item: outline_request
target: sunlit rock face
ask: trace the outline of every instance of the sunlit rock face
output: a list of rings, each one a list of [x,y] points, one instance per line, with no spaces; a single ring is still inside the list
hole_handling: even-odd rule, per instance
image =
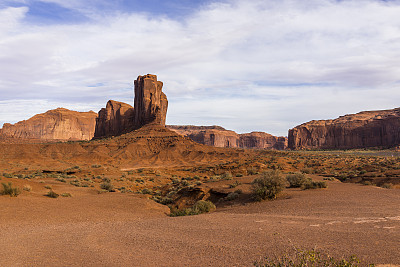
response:
[[[162,91],[163,83],[157,80],[157,76],[155,75],[148,74],[143,76],[138,76],[134,83],[135,87],[135,96],[134,105],[135,113],[134,122],[136,127],[140,127],[150,123],[159,124],[164,126],[166,121],[166,117],[168,105],[168,101],[166,95]]]
[[[300,125],[294,128],[289,130],[288,137],[288,145],[290,149],[346,149],[376,147],[392,147],[400,145],[400,108],[380,111],[367,111],[349,115],[342,116],[333,120],[325,120],[311,121]]]
[[[74,140],[90,140],[94,135],[97,114],[93,111],[87,112],[81,112],[73,111],[63,108],[59,108],[54,110],[50,110],[42,114],[38,114],[27,120],[22,121],[15,124],[10,124],[6,123],[0,131],[1,138],[35,139],[44,140],[57,140],[61,141]]]

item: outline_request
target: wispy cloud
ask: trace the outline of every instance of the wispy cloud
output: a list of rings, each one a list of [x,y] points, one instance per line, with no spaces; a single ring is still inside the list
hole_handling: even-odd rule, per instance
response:
[[[362,110],[398,107],[399,91],[400,63],[400,1],[361,0],[338,1],[326,0],[294,1],[237,0],[218,2],[196,2],[196,8],[187,4],[185,16],[173,17],[169,8],[164,15],[160,9],[152,13],[150,6],[137,9],[123,1],[110,7],[110,1],[72,1],[50,0],[43,1],[86,17],[85,21],[59,21],[43,24],[28,19],[32,1],[26,0],[0,10],[0,122],[21,120],[33,113],[30,103],[13,114],[13,103],[40,102],[41,113],[55,106],[50,103],[83,110],[89,107],[99,110],[109,98],[132,103],[132,82],[138,74],[155,73],[164,81],[166,93],[171,101],[167,122],[171,124],[217,124],[239,131],[263,130],[275,134],[286,135],[287,129],[310,119],[332,118],[344,114]],[[183,1],[167,1],[177,5]],[[87,103],[78,106],[73,103]]]

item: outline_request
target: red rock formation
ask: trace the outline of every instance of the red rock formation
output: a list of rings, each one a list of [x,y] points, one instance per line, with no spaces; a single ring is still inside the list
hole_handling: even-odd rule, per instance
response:
[[[361,112],[356,114],[342,116],[333,120],[323,120],[307,122],[289,130],[289,148],[294,149],[346,149],[376,147],[393,147],[400,144],[400,108],[390,110]]]
[[[157,81],[157,76],[155,75],[148,74],[143,76],[138,76],[134,83],[135,87],[135,97],[134,104],[135,114],[134,123],[137,128],[150,123],[165,125],[168,103],[166,95],[162,91],[163,84],[161,81]]]
[[[267,133],[263,132],[250,132],[252,133],[240,134],[239,139],[239,147],[244,148],[268,149],[281,150],[283,150],[287,148],[287,143],[288,145],[287,138],[285,137],[277,137]]]
[[[198,143],[212,146],[221,147],[243,148],[260,149],[271,149],[282,150],[287,148],[287,138],[273,136],[267,133],[261,132],[255,132],[244,134],[238,134],[233,131],[227,130],[219,126],[168,126],[166,127],[180,134],[188,137]]]
[[[102,108],[99,112],[96,121],[96,125],[94,137],[97,138],[101,137],[116,136],[121,134],[125,132],[134,127],[134,108],[130,105],[125,103],[112,100],[109,100],[107,103],[106,108]]]
[[[0,135],[4,138],[32,139],[45,140],[58,140],[62,141],[71,140],[89,140],[93,137],[95,129],[95,123],[97,115],[94,111],[86,112],[81,112],[73,111],[63,108],[59,108],[54,110],[50,110],[45,113],[39,114],[29,119],[17,123],[13,125],[8,123],[4,124],[2,129],[0,129]]]

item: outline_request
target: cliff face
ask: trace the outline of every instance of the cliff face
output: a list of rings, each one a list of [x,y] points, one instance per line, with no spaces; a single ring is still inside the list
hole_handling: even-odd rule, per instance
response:
[[[114,136],[119,135],[134,127],[134,109],[131,105],[121,102],[110,100],[107,103],[106,108],[102,108],[99,112],[96,121],[95,133],[94,136],[95,138],[102,137]]]
[[[308,122],[289,130],[288,139],[290,149],[346,149],[376,147],[392,147],[400,145],[400,108],[390,110],[361,112],[356,114],[346,115],[333,120],[324,120]]]
[[[287,148],[287,143],[288,145],[287,138],[285,137],[279,137],[263,132],[250,132],[252,133],[240,134],[239,139],[239,147],[244,148],[268,149],[281,150],[283,150]]]
[[[155,75],[148,74],[143,76],[138,76],[134,83],[135,87],[135,94],[134,105],[135,113],[134,122],[137,128],[150,123],[158,124],[164,126],[165,124],[168,105],[167,97],[162,91],[163,83],[157,80],[157,76]]]
[[[4,138],[34,139],[45,140],[58,140],[62,141],[71,140],[89,140],[94,136],[95,126],[97,114],[93,111],[87,112],[78,112],[62,108],[48,111],[44,113],[36,115],[30,119],[13,124],[6,123],[0,131],[0,135]]]
[[[271,149],[282,150],[287,148],[287,139],[284,137],[278,137],[262,132],[255,132],[244,134],[238,134],[233,131],[227,130],[219,126],[168,126],[166,127],[180,134],[188,137],[198,143],[211,146],[222,147],[242,148],[251,149]]]
[[[94,137],[97,138],[112,136],[118,136],[131,130],[139,128],[147,124],[153,124],[165,126],[166,116],[168,105],[168,101],[166,96],[162,91],[163,83],[157,80],[157,76],[155,75],[148,74],[143,76],[138,76],[134,83],[135,98],[134,99],[134,107],[128,104],[111,100],[107,103],[106,108],[100,109],[96,125],[96,129]]]

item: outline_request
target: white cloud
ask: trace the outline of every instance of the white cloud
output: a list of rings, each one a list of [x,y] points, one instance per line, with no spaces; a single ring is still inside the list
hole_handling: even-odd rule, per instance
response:
[[[180,20],[135,13],[91,14],[93,21],[75,25],[49,25],[45,26],[29,25],[24,19],[28,8],[9,8],[0,10],[0,108],[1,122],[25,119],[38,110],[27,104],[21,113],[12,113],[14,103],[26,101],[42,101],[41,109],[53,108],[53,104],[80,108],[72,103],[80,103],[98,110],[110,99],[128,102],[132,95],[131,82],[138,74],[157,73],[171,102],[167,122],[173,124],[217,124],[240,131],[262,130],[285,136],[288,128],[311,119],[331,118],[347,113],[363,110],[396,107],[399,98],[400,62],[400,3],[374,0],[352,1],[315,0],[305,1],[251,1],[237,0],[211,4]],[[87,13],[94,12],[86,9],[82,0],[67,1],[48,0]]]

